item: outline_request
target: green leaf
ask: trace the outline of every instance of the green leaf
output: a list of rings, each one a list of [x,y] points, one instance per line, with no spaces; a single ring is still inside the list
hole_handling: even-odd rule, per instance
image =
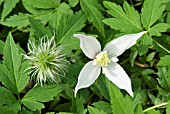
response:
[[[152,39],[149,35],[145,34],[141,37],[141,39],[140,44],[138,49],[138,53],[141,55],[145,54],[145,52],[146,54],[148,50],[150,45],[152,45],[153,40]]]
[[[109,102],[110,98],[109,93],[106,83],[107,83],[110,81],[106,78],[105,77],[102,73],[102,76],[99,77],[97,81],[99,83],[96,83],[96,87],[100,90],[100,92],[104,98],[106,98]]]
[[[46,9],[44,9],[36,8],[31,5],[30,6],[30,1],[28,0],[22,0],[22,3],[25,9],[33,15],[35,16],[32,16],[36,19],[40,20],[42,24],[43,23],[45,25],[46,25],[48,21],[52,18],[53,18],[54,15],[51,14],[56,11],[54,8]],[[59,7],[56,8],[57,10],[58,8]]]
[[[144,3],[142,10],[141,17],[141,19],[142,23],[146,30],[150,30],[149,29],[160,17],[164,11],[166,6],[167,5],[163,5],[162,2],[162,0],[145,0]]]
[[[150,29],[149,29],[148,33],[149,31],[150,36],[161,36],[161,32],[166,32],[168,28],[169,30],[170,26],[170,25],[165,23],[160,23],[158,24],[157,24]]]
[[[76,113],[64,112],[60,112],[57,114],[74,114]]]
[[[46,9],[55,8],[59,6],[61,0],[49,0],[51,1],[47,0],[25,0],[25,2],[28,2],[26,3],[36,8],[41,8]]]
[[[108,9],[107,12],[115,18],[111,18],[103,20],[105,24],[110,26],[112,29],[119,30],[122,32],[132,33],[141,31],[142,29],[141,27],[140,16],[138,12],[126,2],[124,2],[123,7],[123,8],[120,6],[114,3],[106,1],[104,1],[104,6]]]
[[[87,112],[86,108],[85,110],[84,108],[82,100],[80,100],[80,99],[76,97],[77,98],[73,98],[72,105],[71,110],[72,108],[72,112],[79,114],[86,114]]]
[[[16,44],[15,46],[15,43],[11,34],[10,32],[5,43],[3,54],[4,54],[4,59],[3,63],[8,70],[10,71],[14,71],[16,74],[16,71],[18,71],[21,65],[22,57],[19,53],[17,46]]]
[[[93,107],[89,106],[88,105],[88,110],[90,114],[108,114],[106,113],[105,112],[101,110],[101,111]]]
[[[8,75],[8,70],[3,66],[5,65],[0,64],[0,73],[1,71],[0,76],[0,80],[4,86],[11,90],[12,92],[17,93],[17,89],[15,85],[16,84],[12,82],[14,81],[10,79],[12,78]]]
[[[90,1],[92,0],[80,0],[80,4],[83,11],[85,13],[88,20],[90,22],[94,25],[101,34],[103,36],[105,36],[104,25],[102,21],[104,18],[102,14],[98,8],[97,8],[95,4],[98,4],[98,1],[96,0]]]
[[[69,23],[70,23],[69,21],[67,25],[68,16],[69,18],[72,14],[73,16],[73,11],[71,10],[69,5],[65,3],[61,3],[58,8],[58,10],[53,13],[53,19],[52,17],[49,21],[49,24],[50,28],[54,29],[56,31],[56,35],[57,41],[58,43],[59,41],[65,34],[62,33],[65,31],[65,26],[66,28]],[[67,45],[70,45],[68,46],[66,46],[66,53],[69,53],[70,49],[69,47],[71,46],[72,47],[71,45],[74,41],[75,40],[70,39],[70,38],[70,35],[69,38],[66,38],[69,39],[71,40],[64,40],[62,43],[65,45],[67,43]],[[68,44],[68,43],[69,41],[73,42],[70,44]],[[74,31],[73,29],[75,28],[73,28],[72,31]],[[77,23],[75,22],[74,22],[75,24]],[[69,26],[72,27],[72,26],[73,25]],[[75,43],[76,45],[76,42]],[[76,46],[75,47],[76,49]]]
[[[5,45],[3,41],[0,40],[0,54],[3,54],[3,49],[4,45]]]
[[[2,20],[4,20],[5,17],[9,14],[19,1],[20,0],[5,0],[2,13],[2,18],[1,16]]]
[[[116,86],[114,86],[111,82],[110,84],[110,94],[111,102],[113,113],[118,114],[134,114],[133,103],[129,96],[128,95],[125,97],[123,96]],[[128,106],[127,104],[128,102]]]
[[[141,94],[139,92],[135,95],[134,102],[133,100],[134,107],[135,109],[139,107],[137,107],[141,102]]]
[[[112,113],[112,111],[111,104],[108,103],[104,101],[98,101],[100,102],[96,102],[91,105],[95,106],[95,108],[102,110],[107,113]]]
[[[2,3],[3,2],[6,0],[0,0],[0,6]]]
[[[162,67],[158,67],[158,77],[159,75],[158,81],[161,88],[157,89],[160,91],[160,94],[165,95],[165,96],[169,94],[170,95],[169,93],[170,89],[170,67],[168,68]]]
[[[144,113],[140,104],[138,104],[136,109],[135,107],[135,113],[133,114],[144,114]]]
[[[32,15],[28,14],[24,13],[25,14],[21,13],[18,13],[18,15],[14,14],[16,15],[11,16],[4,21],[1,21],[0,24],[10,27],[18,27],[16,28],[21,29],[29,25],[29,22],[27,18],[27,17]]]
[[[158,66],[165,66],[170,65],[170,55],[164,55],[166,56],[159,58],[162,59],[158,62]]]
[[[168,101],[168,104],[166,110],[166,114],[170,114],[170,101]]]
[[[22,56],[19,51],[17,46],[14,41],[12,36],[10,32],[5,43],[5,44],[3,52],[4,58],[3,56],[4,60],[3,63],[4,67],[1,66],[2,69],[1,69],[3,73],[1,79],[2,83],[7,87],[14,93],[16,94],[20,93],[21,90],[24,89],[24,88],[28,82],[29,78],[26,73],[23,73],[23,70],[28,67],[26,66],[29,64],[24,65],[23,63],[22,65]],[[9,84],[11,85],[8,85]]]
[[[55,114],[55,112],[48,112],[45,114]]]
[[[65,50],[64,50],[66,54],[67,52],[67,54],[72,50],[77,50],[79,48],[80,40],[76,38],[70,37],[72,38],[67,39],[69,40],[64,40],[62,43],[62,45],[64,45]]]
[[[148,62],[153,60],[156,53],[157,52],[153,52],[151,53],[147,56],[146,62],[147,60]]]
[[[157,85],[157,80],[153,77],[149,75],[151,75],[155,73],[154,70],[150,69],[146,69],[142,71],[142,75],[143,79],[148,86],[149,88],[153,88],[153,89],[157,87],[158,83]]]
[[[0,106],[0,110],[1,112],[0,113],[3,114],[17,114],[17,112],[16,112],[10,108],[8,107],[6,107]]]
[[[65,26],[64,24],[62,27],[63,27],[62,36],[57,39],[59,39],[59,43],[63,44],[62,43],[70,40],[70,37],[73,37],[73,34],[76,32],[81,30],[85,25],[86,24],[84,24],[86,20],[84,14],[80,11],[76,13],[75,14],[70,16],[67,21]],[[57,36],[58,38],[58,35]]]
[[[50,37],[52,36],[51,30],[49,28],[45,28],[43,24],[36,20],[31,17],[28,17],[29,23],[30,21],[30,25],[34,30],[34,34],[39,38],[44,37],[46,35]]]
[[[37,86],[31,89],[21,100],[21,101],[27,108],[33,110],[31,111],[35,111],[36,109],[40,110],[40,109],[44,108],[44,104],[40,102],[46,102],[50,101],[54,99],[53,97],[57,96],[60,92],[62,92],[66,85],[44,85],[43,87],[39,86]]]
[[[29,110],[24,109],[26,108],[22,108],[22,112],[21,110],[20,114],[39,114],[41,113],[32,112]]]
[[[79,2],[79,0],[68,0],[69,4],[71,7],[75,7]]]
[[[152,109],[152,110],[147,111],[146,114],[161,114],[159,110]]]
[[[0,87],[0,105],[4,105],[10,108],[11,108],[17,112],[21,109],[21,107],[19,103],[15,97],[12,93],[12,92],[7,89],[3,87]]]
[[[63,26],[66,25],[66,20],[67,22],[68,16],[69,16],[73,14],[73,11],[71,10],[69,5],[65,3],[61,3],[58,8],[53,14],[53,19],[52,17],[49,21],[49,26],[56,31],[57,37],[61,37],[62,36]]]

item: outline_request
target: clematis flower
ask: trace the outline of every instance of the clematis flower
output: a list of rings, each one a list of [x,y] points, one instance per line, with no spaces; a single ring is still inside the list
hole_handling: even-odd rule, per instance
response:
[[[136,44],[136,41],[147,31],[144,31],[136,34],[130,34],[124,35],[108,43],[103,50],[102,52],[101,50],[101,46],[98,40],[95,38],[91,36],[87,36],[82,34],[74,34],[74,37],[76,37],[80,39],[80,47],[85,55],[92,60],[85,64],[85,65],[82,69],[78,77],[78,82],[75,88],[75,96],[76,98],[76,93],[79,91],[77,90],[88,87],[93,84],[99,76],[102,69],[102,72],[109,80],[120,88],[126,90],[133,98],[133,94],[131,85],[131,81],[127,74],[124,70],[117,62],[118,62],[118,58],[117,57],[122,54],[125,50]]]
[[[24,58],[29,61],[30,67],[25,71],[29,71],[29,75],[30,74],[32,79],[36,81],[36,82],[42,86],[45,82],[52,83],[56,83],[56,80],[60,78],[56,76],[64,76],[65,74],[66,69],[68,61],[67,61],[65,56],[67,56],[63,53],[64,51],[64,50],[63,46],[57,46],[54,39],[55,35],[54,37],[53,35],[51,39],[48,38],[48,36],[43,36],[45,37],[40,38],[38,46],[36,46],[33,42],[29,41],[28,45],[28,49],[29,53],[26,55],[24,55]]]

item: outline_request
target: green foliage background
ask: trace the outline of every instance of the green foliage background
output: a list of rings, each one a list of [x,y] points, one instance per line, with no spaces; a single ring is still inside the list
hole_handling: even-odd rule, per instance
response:
[[[87,0],[0,0],[0,83],[0,113],[3,114],[56,114],[54,113],[63,114],[119,114],[161,114],[165,113],[170,114],[170,28],[170,0]],[[147,34],[143,35],[138,41],[138,43],[119,57],[119,64],[125,69],[132,81],[132,87],[135,95],[132,99],[125,91],[120,90],[103,75],[101,74],[94,84],[88,88],[80,90],[76,98],[73,95],[74,88],[77,82],[77,78],[82,67],[88,60],[82,52],[79,46],[79,39],[73,38],[73,34],[80,33],[92,34],[97,37],[103,47],[110,41],[117,37],[125,34],[141,32],[142,31],[147,31]],[[57,84],[47,84],[43,86],[37,85],[34,81],[30,80],[30,76],[24,70],[29,67],[28,61],[24,61],[22,54],[26,54],[28,52],[27,47],[28,40],[36,41],[47,34],[49,38],[53,35],[53,31],[55,31],[55,38],[57,45],[65,45],[66,47],[65,52],[70,63],[68,70],[65,77],[61,77],[61,82]]]

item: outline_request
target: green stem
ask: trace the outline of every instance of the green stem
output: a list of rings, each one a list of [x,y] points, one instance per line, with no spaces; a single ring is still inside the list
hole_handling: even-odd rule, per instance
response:
[[[21,103],[21,99],[19,93],[16,95],[18,96],[18,100],[20,104],[21,106],[22,104]],[[21,110],[20,109],[20,114],[21,114]]]
[[[153,109],[164,106],[168,104],[168,102],[166,102],[164,103],[150,107],[144,110],[143,112],[146,112]]]
[[[131,0],[129,0],[131,5],[133,6],[133,1]]]
[[[126,59],[118,64],[120,64],[120,65],[124,64],[129,61],[129,57],[128,59]]]
[[[94,93],[93,91],[92,93],[88,98],[85,104],[87,104],[92,97],[93,97]]]
[[[170,51],[158,43],[157,41],[153,40],[157,45],[167,52],[170,53]]]

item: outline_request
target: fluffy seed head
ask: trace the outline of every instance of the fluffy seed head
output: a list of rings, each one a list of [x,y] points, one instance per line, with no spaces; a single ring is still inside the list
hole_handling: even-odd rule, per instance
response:
[[[28,45],[28,49],[29,53],[26,55],[24,55],[25,59],[29,60],[29,62],[31,66],[27,69],[25,70],[28,70],[30,74],[32,79],[36,81],[37,83],[41,84],[41,86],[46,82],[55,83],[56,81],[57,76],[63,76],[65,75],[66,68],[68,63],[65,56],[67,56],[63,53],[64,51],[64,46],[57,46],[54,39],[55,35],[54,37],[53,35],[51,39],[48,38],[48,36],[45,36],[41,38],[40,37],[38,45],[36,46],[33,42],[29,41]],[[57,77],[59,78],[61,77]]]

